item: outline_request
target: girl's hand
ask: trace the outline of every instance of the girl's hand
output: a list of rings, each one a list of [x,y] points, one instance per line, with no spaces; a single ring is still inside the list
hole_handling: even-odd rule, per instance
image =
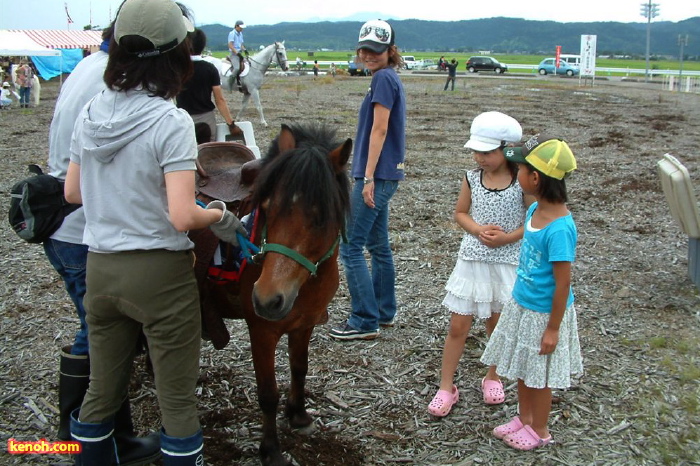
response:
[[[553,353],[558,343],[559,337],[559,331],[548,328],[546,328],[543,334],[541,341],[540,355],[545,355]]]
[[[508,243],[507,237],[505,232],[499,227],[495,227],[495,228],[479,232],[478,238],[481,243],[491,248],[495,248],[500,247]]]
[[[363,199],[366,205],[371,208],[375,208],[374,195],[374,182],[364,185],[362,193]]]

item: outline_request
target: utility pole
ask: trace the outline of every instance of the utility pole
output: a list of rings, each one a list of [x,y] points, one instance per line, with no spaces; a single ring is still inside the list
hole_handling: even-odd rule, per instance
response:
[[[645,82],[649,82],[649,72],[650,50],[650,25],[652,19],[659,15],[659,3],[652,3],[652,0],[648,0],[648,3],[643,3],[640,12],[643,17],[647,18],[646,52],[646,61]]]
[[[684,50],[684,46],[688,45],[689,36],[686,34],[684,38],[680,33],[678,36],[678,43],[680,47],[680,56],[679,79],[679,91],[682,90],[682,74],[683,70]]]

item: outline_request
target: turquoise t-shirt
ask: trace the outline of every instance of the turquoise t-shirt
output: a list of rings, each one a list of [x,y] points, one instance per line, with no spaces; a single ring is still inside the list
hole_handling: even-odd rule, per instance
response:
[[[516,302],[523,307],[537,312],[550,313],[555,287],[555,282],[553,272],[553,262],[574,262],[577,239],[577,230],[571,214],[558,218],[540,230],[532,230],[529,226],[534,212],[538,205],[535,201],[527,211],[524,236],[522,242],[516,280],[513,290],[512,295]],[[570,288],[566,306],[569,307],[574,301],[573,292]]]

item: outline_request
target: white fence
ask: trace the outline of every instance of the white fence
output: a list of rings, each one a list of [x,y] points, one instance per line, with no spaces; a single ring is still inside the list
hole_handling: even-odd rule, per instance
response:
[[[599,76],[622,75],[626,76],[635,75],[646,75],[646,69],[622,68],[612,68],[596,67],[596,75]],[[679,72],[678,70],[671,70],[650,69],[648,74],[652,77],[678,76]],[[538,69],[538,65],[512,64],[508,64],[509,69],[529,70],[536,73]],[[700,77],[700,71],[683,71],[683,76],[696,77]]]
[[[678,77],[678,76],[671,75],[663,77],[663,89],[673,91],[700,93],[700,78],[687,76]]]

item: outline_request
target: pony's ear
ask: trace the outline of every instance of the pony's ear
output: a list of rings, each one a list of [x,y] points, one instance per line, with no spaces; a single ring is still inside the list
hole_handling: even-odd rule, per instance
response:
[[[281,154],[296,148],[296,141],[290,127],[282,123],[281,127],[281,131],[278,137],[278,145],[279,153]]]
[[[352,139],[348,138],[345,142],[332,151],[328,155],[335,172],[338,173],[345,171],[346,166],[352,151]]]

